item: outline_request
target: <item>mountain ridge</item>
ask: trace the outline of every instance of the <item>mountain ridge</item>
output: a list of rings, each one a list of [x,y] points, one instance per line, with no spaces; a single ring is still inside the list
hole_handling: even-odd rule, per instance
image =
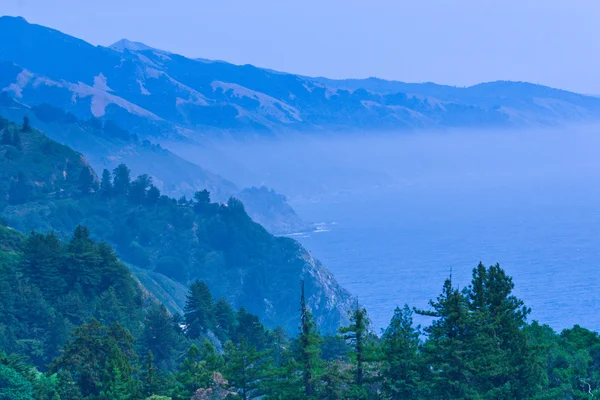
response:
[[[0,21],[0,33],[16,40],[0,43],[0,59],[5,65],[0,72],[0,89],[30,104],[48,102],[81,118],[95,117],[113,119],[120,125],[144,138],[164,137],[200,141],[207,137],[226,134],[236,138],[243,138],[248,135],[267,135],[301,132],[400,130],[427,128],[542,126],[600,118],[600,99],[538,85],[500,81],[459,88],[428,83],[415,84],[370,78],[366,80],[333,80],[325,78],[311,78],[252,66],[193,59],[124,39],[108,47],[96,46],[49,28],[28,23],[22,19],[2,17]]]

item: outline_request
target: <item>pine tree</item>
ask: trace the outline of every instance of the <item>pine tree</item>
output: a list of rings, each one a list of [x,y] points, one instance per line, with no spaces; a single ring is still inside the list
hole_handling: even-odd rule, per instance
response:
[[[376,350],[370,330],[370,321],[368,317],[366,309],[360,307],[357,299],[355,309],[350,312],[350,319],[351,323],[349,326],[340,328],[340,332],[345,340],[352,348],[351,354],[353,362],[354,376],[353,383],[349,395],[354,398],[363,399],[368,398],[369,391],[366,384],[370,380],[371,366],[377,359]]]
[[[257,316],[247,312],[245,308],[241,307],[236,314],[236,321],[234,333],[232,336],[232,340],[236,343],[238,343],[242,340],[246,340],[250,346],[253,346],[260,350],[264,349],[267,343],[268,338],[266,330],[264,326],[260,321]]]
[[[113,177],[114,175],[113,184],[113,190],[115,194],[120,195],[126,195],[128,192],[131,184],[130,171],[128,167],[124,164],[119,164],[113,171]]]
[[[516,398],[535,393],[540,382],[539,373],[536,366],[534,349],[528,344],[527,336],[523,331],[530,309],[525,306],[523,301],[511,294],[514,286],[511,278],[497,264],[486,268],[481,262],[473,271],[473,277],[468,293],[469,307],[475,336],[472,347],[476,349],[473,362],[477,372],[475,381],[471,384],[476,387],[482,396],[489,398]]]
[[[151,184],[146,194],[146,203],[150,205],[156,205],[158,202],[160,198],[161,194],[160,190],[155,186]]]
[[[423,398],[425,386],[423,382],[426,369],[419,353],[420,341],[420,331],[413,327],[412,311],[406,304],[403,309],[396,308],[390,324],[384,332],[382,338],[382,346],[383,362],[381,370],[383,381],[383,392],[389,400],[410,400]]]
[[[196,201],[195,205],[194,203],[194,208],[195,212],[199,213],[203,212],[207,210],[210,203],[210,193],[208,190],[204,189],[205,190],[195,192],[194,194],[194,198]]]
[[[57,236],[53,232],[46,235],[36,233],[32,233],[27,239],[24,246],[21,267],[26,277],[42,291],[47,299],[53,300],[66,292],[66,283],[63,277],[62,265],[63,266],[62,246]]]
[[[318,394],[318,384],[322,370],[322,361],[320,357],[320,347],[322,340],[317,330],[316,325],[306,303],[304,280],[301,283],[301,296],[300,305],[301,319],[300,334],[298,338],[298,359],[302,372],[302,380],[304,389],[304,393],[307,398],[317,398]]]
[[[152,307],[147,313],[145,318],[144,329],[141,335],[140,342],[144,349],[153,354],[153,361],[163,369],[169,370],[175,367],[172,363],[177,350],[182,343],[182,335],[175,330],[174,321],[163,304],[159,306]]]
[[[90,172],[89,168],[85,167],[83,169],[82,167],[79,177],[79,189],[81,193],[81,194],[85,195],[90,193],[93,187],[94,182],[94,178],[92,174]]]
[[[71,280],[71,286],[78,284],[83,288],[84,292],[90,295],[96,293],[102,282],[101,266],[98,252],[90,236],[89,228],[78,225],[75,229],[73,236],[67,247],[67,275]]]
[[[129,190],[129,198],[132,203],[137,204],[141,204],[145,201],[146,197],[146,192],[149,187],[152,186],[152,178],[146,174],[138,176],[130,185]]]
[[[103,196],[107,197],[111,195],[113,189],[112,185],[112,181],[110,173],[107,169],[103,169],[100,187],[99,191]]]
[[[208,329],[214,328],[213,313],[213,298],[207,285],[204,282],[196,281],[190,286],[184,310],[184,315],[186,327],[186,333],[189,338],[197,338]]]
[[[452,287],[451,277],[445,280],[442,292],[435,301],[429,301],[433,311],[418,310],[418,314],[436,318],[431,325],[424,329],[427,337],[423,350],[426,361],[433,375],[431,388],[433,398],[464,399],[478,399],[477,393],[471,384],[477,372],[472,366],[473,353],[477,351],[472,346],[474,334],[471,328],[468,299],[464,293]]]
[[[157,367],[154,363],[154,357],[153,352],[149,350],[143,365],[142,376],[142,393],[145,397],[149,397],[153,395],[163,394],[164,379],[160,375],[159,371]]]
[[[215,333],[220,340],[224,342],[231,337],[234,329],[235,323],[235,314],[231,306],[225,299],[222,298],[214,304],[214,310]]]
[[[239,395],[240,399],[245,400],[259,398],[265,394],[263,382],[268,377],[268,371],[273,367],[272,362],[267,352],[260,352],[254,347],[249,345],[246,340],[242,340],[238,345],[230,341],[225,344],[225,366],[224,375],[229,382],[233,390]]]
[[[180,366],[176,375],[175,376],[176,384],[171,394],[173,400],[189,400],[197,389],[202,388],[208,388],[210,384],[211,373],[206,369],[201,361],[201,353],[197,346],[192,345],[188,350],[184,361]]]

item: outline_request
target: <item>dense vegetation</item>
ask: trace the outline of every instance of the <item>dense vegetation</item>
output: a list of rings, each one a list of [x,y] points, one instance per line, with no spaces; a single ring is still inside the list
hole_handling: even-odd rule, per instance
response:
[[[197,192],[194,199],[175,200],[161,194],[146,174],[133,179],[124,164],[97,177],[80,155],[32,130],[26,119],[21,127],[0,120],[0,205],[10,227],[0,223],[0,400],[248,399],[584,399],[600,395],[600,334],[577,326],[557,334],[550,327],[526,321],[530,311],[513,293],[513,282],[498,265],[475,267],[470,285],[459,291],[448,278],[428,310],[397,308],[388,327],[377,335],[370,326],[367,311],[356,303],[343,327],[325,337],[320,332],[331,331],[332,319],[324,327],[312,313],[323,305],[313,299],[317,286],[310,270],[299,283],[306,266],[305,256],[294,241],[271,236],[248,217],[241,202],[232,198],[227,204],[211,203],[209,191]],[[116,255],[128,262],[190,285],[180,313],[170,311],[138,281]],[[264,310],[264,299],[269,299],[290,314],[278,320]],[[433,318],[423,329],[413,325],[413,312]],[[25,236],[14,229],[42,229]],[[251,308],[263,312],[259,319]]]
[[[183,316],[173,315],[147,295],[105,243],[92,241],[86,228],[78,227],[69,242],[61,243],[54,234],[33,233],[26,237],[0,226],[0,333],[0,399],[252,399],[584,399],[600,394],[600,335],[578,326],[558,334],[548,327],[525,321],[530,310],[512,294],[513,282],[498,265],[475,267],[471,284],[460,291],[447,279],[439,296],[426,311],[397,308],[388,327],[378,336],[371,330],[366,310],[357,305],[351,313],[349,325],[340,329],[336,336],[322,336],[307,305],[302,284],[299,306],[300,327],[292,338],[281,329],[269,330],[243,308],[236,311],[223,299],[215,301],[205,283],[197,281],[190,286]],[[412,323],[413,312],[434,317],[430,325],[421,330]]]
[[[233,197],[225,204],[211,202],[210,193],[205,190],[197,192],[194,199],[175,199],[162,195],[148,175],[141,175],[134,179],[127,165],[120,164],[112,171],[104,170],[99,179],[80,154],[49,139],[31,128],[19,127],[0,118],[0,129],[10,140],[0,145],[0,213],[11,227],[23,232],[34,230],[45,232],[55,231],[63,240],[80,224],[87,226],[93,239],[104,239],[114,247],[121,260],[184,285],[200,280],[206,282],[216,297],[223,297],[237,307],[242,306],[258,316],[270,327],[282,326],[289,332],[293,332],[298,323],[294,299],[299,295],[298,279],[303,276],[307,285],[307,301],[318,313],[316,317],[324,331],[334,331],[345,318],[351,300],[349,294],[338,286],[333,277],[294,240],[271,235],[248,216],[242,203]]]

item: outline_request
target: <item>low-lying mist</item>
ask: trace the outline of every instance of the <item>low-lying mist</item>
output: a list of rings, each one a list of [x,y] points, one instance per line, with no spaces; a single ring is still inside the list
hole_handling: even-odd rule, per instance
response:
[[[600,126],[575,126],[570,128],[509,131],[461,131],[384,134],[313,135],[215,143],[211,146],[166,145],[182,156],[230,179],[240,186],[266,185],[285,195],[302,218],[321,223],[320,232],[296,235],[298,239],[333,271],[341,284],[356,294],[367,307],[377,327],[386,326],[394,307],[406,303],[425,308],[428,300],[438,295],[444,279],[452,272],[456,285],[469,284],[471,270],[480,260],[489,265],[498,262],[514,277],[517,293],[533,310],[532,317],[559,329],[578,323],[592,329],[600,329],[600,316],[587,311],[600,308],[598,262],[600,255]]]

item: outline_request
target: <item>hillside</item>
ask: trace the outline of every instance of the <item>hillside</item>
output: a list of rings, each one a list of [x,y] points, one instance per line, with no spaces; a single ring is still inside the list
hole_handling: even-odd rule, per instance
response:
[[[22,121],[25,116],[29,118],[31,126],[43,131],[45,135],[82,153],[96,171],[104,169],[112,170],[120,164],[125,163],[130,168],[134,176],[146,173],[152,177],[154,185],[166,195],[177,198],[184,196],[191,198],[196,191],[205,189],[210,191],[214,200],[225,202],[230,196],[243,197],[249,215],[274,234],[285,234],[309,228],[287,203],[285,197],[276,195],[269,199],[269,204],[264,203],[265,198],[257,192],[239,189],[234,183],[216,174],[182,158],[157,144],[151,143],[148,139],[140,140],[138,136],[122,128],[111,120],[103,120],[93,117],[87,120],[81,120],[69,113],[45,103],[31,107],[10,98],[5,92],[0,94],[0,116],[13,121]]]
[[[143,138],[158,137],[202,141],[209,137],[230,134],[237,138],[258,134],[263,135],[293,131],[306,132],[377,130],[452,127],[496,127],[542,125],[554,125],[572,121],[596,119],[600,116],[600,99],[526,83],[510,82],[496,82],[465,88],[455,88],[431,84],[408,84],[374,79],[341,81],[306,77],[263,69],[248,65],[239,66],[227,63],[193,59],[124,40],[109,47],[95,46],[52,29],[27,23],[23,18],[1,17],[0,22],[0,35],[14,39],[0,43],[0,88],[16,99],[30,105],[48,103],[84,119],[94,117],[110,119]]]
[[[115,247],[120,258],[136,267],[156,273],[186,286],[198,278],[206,282],[216,297],[223,297],[236,307],[242,306],[258,316],[269,326],[281,326],[293,333],[298,326],[297,305],[300,278],[305,280],[309,303],[323,331],[333,331],[345,321],[352,302],[350,294],[339,286],[332,275],[298,243],[288,238],[273,236],[249,217],[240,201],[232,198],[226,203],[210,203],[209,191],[199,192],[194,201],[177,201],[161,194],[147,174],[132,180],[129,168],[121,164],[111,175],[106,171],[99,182],[81,155],[47,138],[37,131],[16,126],[1,120],[7,128],[2,132],[16,133],[21,145],[0,144],[0,191],[1,215],[11,227],[26,232],[33,230],[45,231],[56,230],[64,238],[80,224],[89,227],[92,237],[106,240]],[[181,308],[181,297],[174,294],[173,303]],[[165,296],[162,289],[156,297]]]

